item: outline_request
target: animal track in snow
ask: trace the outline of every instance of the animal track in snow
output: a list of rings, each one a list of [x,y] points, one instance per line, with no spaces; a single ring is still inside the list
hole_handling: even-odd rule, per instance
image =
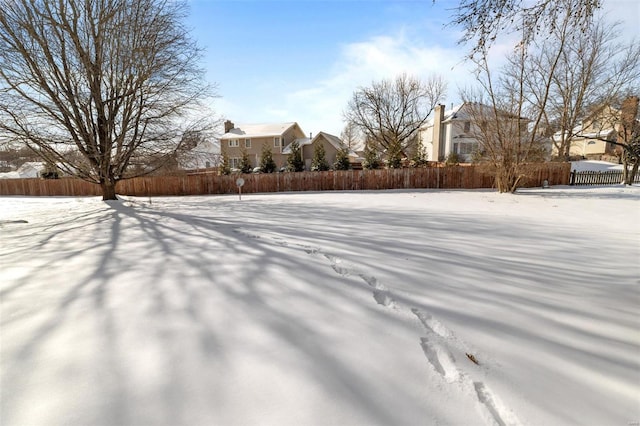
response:
[[[428,335],[420,338],[420,345],[428,361],[433,368],[448,384],[455,385],[463,395],[475,399],[484,421],[489,425],[509,426],[521,424],[513,413],[482,382],[474,381],[458,367],[453,353],[467,353],[468,350],[462,342],[457,341],[454,333],[438,320],[428,313],[412,307],[410,311],[417,317]],[[385,307],[404,310],[408,307],[400,304],[399,308],[390,291],[374,276],[363,273],[355,266],[345,261],[340,257],[325,253],[319,248],[290,242],[277,237],[250,234],[239,230],[235,231],[249,238],[268,240],[279,246],[302,249],[306,253],[310,255],[322,255],[336,273],[342,276],[359,276],[372,290],[373,299],[379,304]]]
[[[342,259],[332,255],[324,254],[324,257],[329,261],[331,266],[337,274],[344,276],[349,276],[353,270],[343,263]]]
[[[427,330],[432,332],[444,338],[452,337],[451,331],[439,321],[429,314],[421,311],[415,308],[410,309],[416,316]]]
[[[380,285],[375,277],[363,274],[359,274],[360,277],[370,286],[377,289],[380,289]]]
[[[343,276],[348,276],[354,274],[356,274],[365,281],[365,283],[374,288],[373,295],[374,300],[380,305],[387,307],[394,308],[395,306],[395,301],[390,292],[386,287],[378,282],[377,278],[357,272],[356,268],[345,263],[341,258],[328,254],[324,254],[324,256],[330,263],[333,270],[337,273]]]
[[[395,301],[391,296],[388,290],[375,290],[373,293],[373,297],[374,299],[377,303],[386,307],[395,307]]]
[[[506,408],[496,395],[495,395],[481,382],[474,382],[473,384],[478,400],[480,403],[481,410],[485,410],[489,415],[488,420],[500,426],[505,426],[520,425],[520,422],[512,411]]]
[[[423,337],[421,340],[421,346],[428,360],[439,374],[443,376],[448,383],[452,383],[457,381],[461,378],[461,374],[455,364],[455,361],[450,353],[441,345],[430,342],[428,338]]]

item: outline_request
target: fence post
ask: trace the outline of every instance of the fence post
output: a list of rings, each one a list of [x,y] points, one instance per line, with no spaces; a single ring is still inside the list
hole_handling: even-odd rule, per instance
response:
[[[574,170],[570,172],[570,181],[569,185],[572,186],[576,185],[575,184],[575,182],[576,170]]]

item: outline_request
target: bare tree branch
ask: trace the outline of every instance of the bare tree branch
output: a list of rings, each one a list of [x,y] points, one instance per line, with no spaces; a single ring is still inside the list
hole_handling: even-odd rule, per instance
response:
[[[104,199],[115,199],[115,182],[142,172],[129,166],[146,158],[169,159],[179,147],[184,130],[197,130],[187,117],[210,91],[202,79],[203,73],[198,64],[201,52],[190,38],[182,22],[186,12],[186,3],[172,0],[0,0],[0,131],[4,136],[28,145],[50,162],[61,163],[65,171],[102,185]]]
[[[371,87],[360,87],[353,95],[344,114],[346,121],[356,126],[364,136],[371,149],[373,144],[379,150],[394,150],[399,149],[402,153],[409,148],[417,140],[416,136],[420,128],[426,121],[431,112],[444,96],[446,89],[446,85],[441,77],[432,76],[425,81],[403,74],[392,80],[384,80],[372,83]]]

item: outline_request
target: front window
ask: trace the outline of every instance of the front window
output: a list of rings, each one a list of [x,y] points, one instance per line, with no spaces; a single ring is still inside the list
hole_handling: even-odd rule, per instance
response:
[[[469,155],[473,153],[476,148],[476,143],[460,143],[459,146],[459,154]]]
[[[234,157],[229,159],[231,169],[239,169],[240,167],[241,162],[241,158],[238,158]]]
[[[234,140],[229,140],[229,147],[238,147],[239,145],[239,141],[236,139],[232,139]]]
[[[467,121],[465,122],[464,123],[464,133],[469,133],[470,131],[470,123],[471,122]]]
[[[245,139],[245,148],[251,148],[251,139]]]
[[[274,147],[280,147],[281,145],[281,138],[279,137],[274,137]]]

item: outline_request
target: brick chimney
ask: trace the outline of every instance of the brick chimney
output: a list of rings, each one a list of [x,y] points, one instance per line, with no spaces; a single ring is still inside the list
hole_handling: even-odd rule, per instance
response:
[[[227,133],[235,127],[234,123],[229,120],[226,120],[224,123],[224,133]]]
[[[442,146],[443,132],[442,123],[444,120],[445,105],[440,104],[435,107],[434,112],[433,132],[432,136],[433,152],[433,161],[442,161],[444,158],[444,147]]]

